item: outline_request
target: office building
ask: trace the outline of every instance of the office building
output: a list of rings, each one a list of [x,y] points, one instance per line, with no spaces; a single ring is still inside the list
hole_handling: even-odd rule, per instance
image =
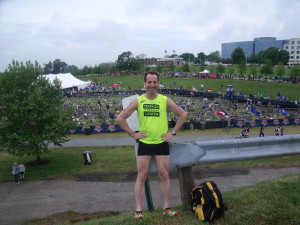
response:
[[[284,50],[286,50],[288,51],[290,55],[289,64],[291,65],[296,64],[300,64],[300,38],[292,38],[288,40],[287,43],[284,44]]]
[[[244,52],[246,57],[250,57],[251,55],[255,55],[259,54],[260,51],[263,51],[271,47],[275,47],[279,49],[283,49],[288,51],[290,55],[289,64],[300,64],[300,38],[292,38],[288,40],[278,40],[277,41],[275,37],[261,37],[257,38],[253,38],[255,39],[252,41],[235,42],[227,43],[223,43],[221,44],[222,54],[222,58],[231,58],[231,55],[234,50],[239,47],[243,49]]]
[[[183,64],[183,58],[178,57],[170,58],[166,58],[168,57],[164,58],[157,59],[157,65],[159,65],[165,67],[166,67],[172,64],[176,66],[182,66]]]

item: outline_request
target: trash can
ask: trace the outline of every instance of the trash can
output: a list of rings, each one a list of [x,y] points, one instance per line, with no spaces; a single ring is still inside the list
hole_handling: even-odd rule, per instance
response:
[[[200,124],[200,128],[201,130],[205,130],[206,126],[206,122],[205,121],[201,121]]]
[[[83,128],[85,135],[91,134],[90,133],[90,127],[84,127],[84,130]]]
[[[84,161],[84,165],[88,165],[92,164],[92,151],[84,151],[83,153]]]

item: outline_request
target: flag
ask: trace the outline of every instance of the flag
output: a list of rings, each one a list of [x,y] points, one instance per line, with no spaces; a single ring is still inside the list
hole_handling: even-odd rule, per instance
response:
[[[109,117],[110,119],[114,119],[115,115],[114,113],[110,112],[109,113]]]
[[[281,94],[280,95],[280,99],[283,100],[287,100],[287,98]]]
[[[262,93],[259,93],[258,91],[258,97],[260,98],[264,98],[266,96]]]
[[[283,108],[281,108],[281,113],[286,116],[290,115],[289,114],[288,111],[287,111]]]
[[[173,53],[176,54],[176,52],[177,51],[173,50]]]
[[[165,54],[167,54],[167,50],[165,50]]]
[[[258,116],[260,115],[260,112],[256,111],[256,109],[252,107],[250,107],[250,112],[253,113]]]
[[[241,92],[237,93],[242,96],[243,96],[245,95]]]
[[[226,113],[222,111],[216,111],[215,113],[220,116],[224,116]]]

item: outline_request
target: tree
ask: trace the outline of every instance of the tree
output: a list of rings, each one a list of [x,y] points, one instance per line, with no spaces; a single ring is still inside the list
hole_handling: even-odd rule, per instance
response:
[[[231,56],[233,64],[241,65],[239,64],[243,63],[246,63],[246,57],[242,48],[239,47],[237,48],[233,51]]]
[[[85,75],[90,74],[94,74],[94,68],[91,66],[84,66],[82,70],[82,74]]]
[[[289,75],[290,77],[296,79],[299,75],[300,77],[300,66],[298,64],[294,64],[296,65],[293,65],[292,69],[290,71]]]
[[[190,72],[190,67],[188,63],[185,63],[182,67],[182,71],[185,72]]]
[[[256,76],[258,72],[258,70],[257,66],[253,65],[251,65],[249,71],[250,74],[254,76],[252,77],[256,77]]]
[[[278,67],[276,69],[276,75],[280,77],[282,77],[285,73],[285,68],[283,63],[281,62],[279,62]]]
[[[227,69],[227,74],[231,75],[235,73],[235,67],[233,66],[228,66]]]
[[[232,64],[232,59],[230,58],[222,58],[223,65],[224,64]]]
[[[184,53],[179,56],[184,59],[183,60],[183,61],[190,62],[194,62],[195,57],[193,53]]]
[[[246,64],[241,62],[238,66],[238,70],[241,76],[242,75],[247,71],[247,69]]]
[[[80,71],[78,67],[74,65],[69,65],[66,67],[66,71],[64,72],[69,73],[71,73],[73,75],[80,75]]]
[[[68,65],[68,64],[62,61],[59,60],[61,59],[55,59],[53,62],[49,61],[49,63],[44,65],[44,74],[48,74],[52,73],[53,74],[66,73],[66,69]]]
[[[265,64],[266,60],[270,60],[273,66],[277,64],[278,63],[279,53],[279,49],[274,47],[271,47],[267,49],[263,52],[263,61]]]
[[[260,63],[258,56],[259,55],[255,55],[253,54],[249,57],[247,57],[247,62],[250,63]]]
[[[265,63],[265,60],[270,60],[273,66],[276,65],[278,65],[281,61],[283,64],[287,64],[289,60],[289,52],[285,50],[281,50],[275,47],[271,47],[265,50],[266,51],[261,51],[257,56],[257,61],[260,63]]]
[[[220,52],[218,51],[214,51],[216,52],[211,52],[207,57],[208,61],[212,62],[216,62],[217,63],[221,62]]]
[[[279,50],[278,64],[280,62],[282,62],[285,66],[289,61],[290,56],[288,51],[284,50],[280,49],[282,50]]]
[[[0,123],[0,151],[5,151],[10,154],[18,156],[33,155],[37,157],[37,161],[41,161],[41,155],[51,151],[47,148],[51,142],[56,146],[61,146],[61,144],[67,141],[66,135],[68,130],[75,128],[76,124],[72,122],[71,116],[73,112],[69,110],[65,110],[63,106],[64,102],[64,97],[61,91],[59,80],[57,80],[52,84],[40,75],[42,73],[42,69],[38,63],[32,64],[31,62],[21,63],[14,61],[8,67],[0,78],[0,100],[1,104],[0,111],[1,118]]]
[[[157,68],[156,66],[154,70],[159,74],[162,72],[162,66],[158,65]]]
[[[216,73],[219,74],[224,74],[225,72],[225,66],[220,64],[216,66]]]
[[[200,63],[202,65],[206,64],[205,63],[206,57],[205,53],[201,52],[199,53],[198,53],[196,61],[196,63]]]
[[[175,65],[172,63],[171,63],[168,68],[169,68],[169,71],[175,72]]]
[[[130,72],[132,70],[139,70],[140,66],[139,59],[135,59],[130,51],[126,51],[128,52],[123,52],[122,54],[118,56],[118,58],[116,62],[116,66],[119,71],[128,70]]]
[[[266,62],[262,65],[261,70],[261,72],[262,74],[267,76],[273,74],[273,71],[272,64],[271,60],[268,59],[264,61]]]

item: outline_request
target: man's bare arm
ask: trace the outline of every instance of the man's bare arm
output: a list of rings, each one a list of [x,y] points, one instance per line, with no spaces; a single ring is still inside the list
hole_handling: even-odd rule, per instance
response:
[[[167,98],[167,105],[170,110],[178,117],[175,127],[172,129],[176,132],[178,132],[180,130],[187,118],[187,112],[185,111],[180,107],[174,103],[171,99]]]
[[[117,124],[122,127],[122,129],[126,132],[132,137],[135,139],[141,139],[145,138],[145,137],[144,133],[139,132],[137,133],[131,130],[126,120],[127,118],[131,116],[134,111],[138,109],[138,103],[137,99],[134,99],[128,106],[126,109],[122,110],[122,111],[118,116],[116,120]]]

